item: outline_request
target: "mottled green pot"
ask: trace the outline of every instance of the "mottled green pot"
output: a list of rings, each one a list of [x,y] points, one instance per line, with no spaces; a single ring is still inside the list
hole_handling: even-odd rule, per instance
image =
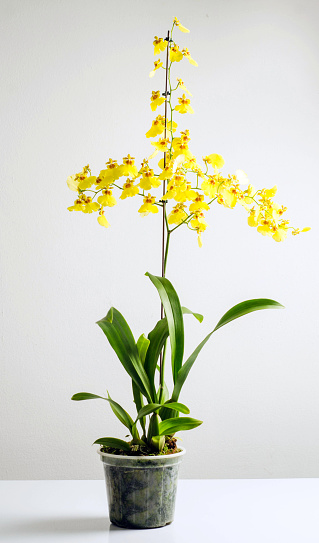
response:
[[[164,526],[173,522],[179,467],[182,457],[186,453],[185,449],[181,449],[181,452],[169,455],[151,456],[123,456],[110,454],[99,451],[104,468],[108,500],[110,521],[119,527],[128,528],[155,528]]]

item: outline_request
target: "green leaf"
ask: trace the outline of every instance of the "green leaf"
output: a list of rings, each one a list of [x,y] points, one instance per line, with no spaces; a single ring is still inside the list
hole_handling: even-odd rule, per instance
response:
[[[129,443],[119,439],[110,437],[103,437],[105,438],[100,438],[96,440],[93,444],[98,444],[102,445],[106,447],[110,447],[126,451],[130,451],[131,449]]]
[[[192,314],[200,323],[202,322],[204,318],[201,314],[192,312],[192,311],[185,307],[180,308],[182,309],[183,314]]]
[[[152,403],[143,407],[138,413],[137,420],[141,419],[141,418],[146,416],[150,414],[155,412],[162,407],[161,404],[156,403]]]
[[[141,392],[149,402],[156,398],[156,391],[152,390],[149,380],[139,356],[138,350],[132,333],[126,321],[119,311],[112,307],[107,315],[97,323],[105,334],[110,344],[117,355],[124,368],[137,385]]]
[[[181,403],[177,402],[168,401],[163,404],[163,407],[180,412],[185,414],[189,414],[190,412],[189,408],[185,405]]]
[[[137,342],[137,347],[140,358],[143,365],[144,365],[146,355],[150,342],[148,338],[147,339],[143,333],[139,338]],[[142,408],[144,406],[143,397],[139,389],[134,381],[132,379],[132,387],[134,402],[136,407],[138,413]],[[140,423],[144,434],[147,432],[145,427],[146,421],[145,417],[140,418]],[[152,389],[152,384],[151,387]]]
[[[179,371],[182,365],[184,346],[184,327],[182,311],[178,296],[172,284],[165,278],[153,275],[147,272],[146,274],[150,279],[157,289],[163,305],[168,325],[171,348],[172,371],[174,383],[175,383]]]
[[[97,398],[106,400],[106,398],[94,394],[83,392],[79,393],[77,393],[72,396],[71,400],[78,401],[93,399],[97,399]]]
[[[168,336],[168,327],[166,318],[162,318],[164,319],[159,320],[153,330],[148,334],[148,338],[150,342],[146,355],[145,360],[144,367],[147,374],[152,387],[155,389],[155,374],[157,362],[164,345]]]
[[[261,298],[257,299],[247,300],[236,305],[226,312],[217,324],[213,331],[215,331],[223,326],[228,323],[234,320],[251,312],[264,309],[280,308],[284,308],[284,306],[274,300]]]
[[[163,420],[165,421],[160,422],[159,427],[159,435],[170,435],[178,431],[189,430],[194,428],[202,424],[202,421],[188,417],[177,417],[179,418],[174,418]]]
[[[228,311],[224,315],[217,324],[213,331],[207,335],[205,339],[201,342],[183,365],[179,372],[174,388],[172,396],[172,401],[177,401],[182,387],[192,366],[201,350],[214,332],[226,324],[240,317],[253,311],[270,308],[280,308],[284,306],[273,300],[267,299],[254,299],[239,303]]]
[[[132,387],[134,402],[136,406],[137,413],[141,410],[144,405],[143,398],[143,397],[139,389],[134,381],[132,379]],[[144,435],[146,431],[145,426],[146,421],[145,418],[141,418],[140,422],[143,432]]]
[[[137,342],[137,347],[138,351],[142,364],[144,364],[145,359],[146,355],[150,342],[150,341],[143,333],[139,338]]]
[[[140,437],[137,429],[136,422],[132,425],[132,435],[134,444],[142,443],[141,442]]]
[[[161,370],[157,364],[160,354],[163,348],[167,338],[169,334],[168,328],[167,321],[166,317],[157,322],[157,323],[153,330],[148,334],[148,338],[150,342],[149,347],[146,354],[144,367],[147,374],[151,383],[154,383],[154,378],[156,369]],[[195,316],[201,322],[203,318],[200,314],[194,313],[186,308],[182,306],[182,312],[186,314],[191,314]],[[167,394],[166,399],[170,396]],[[158,401],[158,395],[157,398]]]
[[[128,413],[116,402],[112,400],[108,392],[107,391],[108,395],[108,398],[107,398],[111,406],[111,408],[113,412],[123,425],[125,425],[130,431],[132,434],[132,429],[134,422]]]
[[[176,402],[171,402],[169,401],[162,405],[162,404],[155,403],[149,404],[145,406],[139,411],[137,419],[138,420],[145,416],[150,415],[148,414],[154,413],[165,406],[165,408],[172,410],[174,410],[187,414],[190,412],[188,408],[184,404]]]
[[[131,433],[134,422],[128,413],[116,402],[110,398],[102,397],[91,393],[81,392],[73,395],[71,399],[77,401],[87,400],[92,399],[101,399],[105,400],[109,402],[114,413],[123,425],[127,427]]]

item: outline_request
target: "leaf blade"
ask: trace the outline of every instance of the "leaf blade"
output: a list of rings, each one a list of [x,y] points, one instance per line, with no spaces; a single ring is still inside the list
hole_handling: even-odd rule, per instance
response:
[[[180,371],[173,389],[172,400],[177,401],[182,387],[192,366],[201,350],[214,332],[226,324],[253,311],[271,308],[281,308],[285,307],[273,300],[267,299],[255,299],[251,300],[248,300],[234,306],[228,311],[223,316],[218,322],[215,328],[204,339],[196,348],[187,360],[183,365]]]
[[[132,333],[126,321],[119,311],[114,308],[111,308],[107,315],[102,319],[97,322],[100,327],[106,336],[111,346],[117,355],[124,368],[137,385],[142,393],[147,399],[150,402],[155,393],[152,389],[147,375],[141,362],[136,344]]]
[[[113,412],[123,425],[128,428],[131,433],[134,422],[128,413],[124,409],[121,405],[116,402],[109,397],[108,398],[93,394],[84,392],[73,395],[71,399],[75,401],[79,401],[93,399],[101,399],[105,400],[110,403]]]
[[[163,420],[165,421],[160,422],[159,427],[159,435],[169,435],[179,431],[185,430],[189,430],[197,427],[202,424],[202,421],[188,417],[177,417],[179,418],[174,418]]]
[[[182,365],[184,349],[184,327],[182,311],[179,299],[173,286],[167,278],[152,275],[148,272],[144,275],[147,275],[157,289],[161,299],[167,320],[171,347],[171,355],[173,379],[175,383],[178,372]]]
[[[93,444],[99,444],[106,447],[110,447],[122,450],[129,451],[131,450],[129,443],[119,439],[110,437],[106,437],[102,438],[98,438]]]

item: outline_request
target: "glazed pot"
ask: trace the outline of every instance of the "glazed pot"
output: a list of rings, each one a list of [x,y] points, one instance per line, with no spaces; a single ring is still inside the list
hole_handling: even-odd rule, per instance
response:
[[[165,526],[173,521],[174,515],[179,466],[183,456],[186,451],[182,447],[180,452],[168,455],[148,456],[124,456],[111,454],[98,451],[103,462],[108,500],[110,521],[117,526],[125,528],[153,528]]]

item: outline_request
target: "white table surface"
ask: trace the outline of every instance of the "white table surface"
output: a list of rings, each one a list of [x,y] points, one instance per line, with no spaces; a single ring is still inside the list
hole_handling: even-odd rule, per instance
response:
[[[319,479],[263,479],[259,480],[179,480],[174,523],[166,527],[150,530],[126,530],[115,527],[109,522],[104,481],[0,481],[0,540],[5,543],[36,542],[83,543],[108,543],[178,542],[223,543],[319,543]]]

